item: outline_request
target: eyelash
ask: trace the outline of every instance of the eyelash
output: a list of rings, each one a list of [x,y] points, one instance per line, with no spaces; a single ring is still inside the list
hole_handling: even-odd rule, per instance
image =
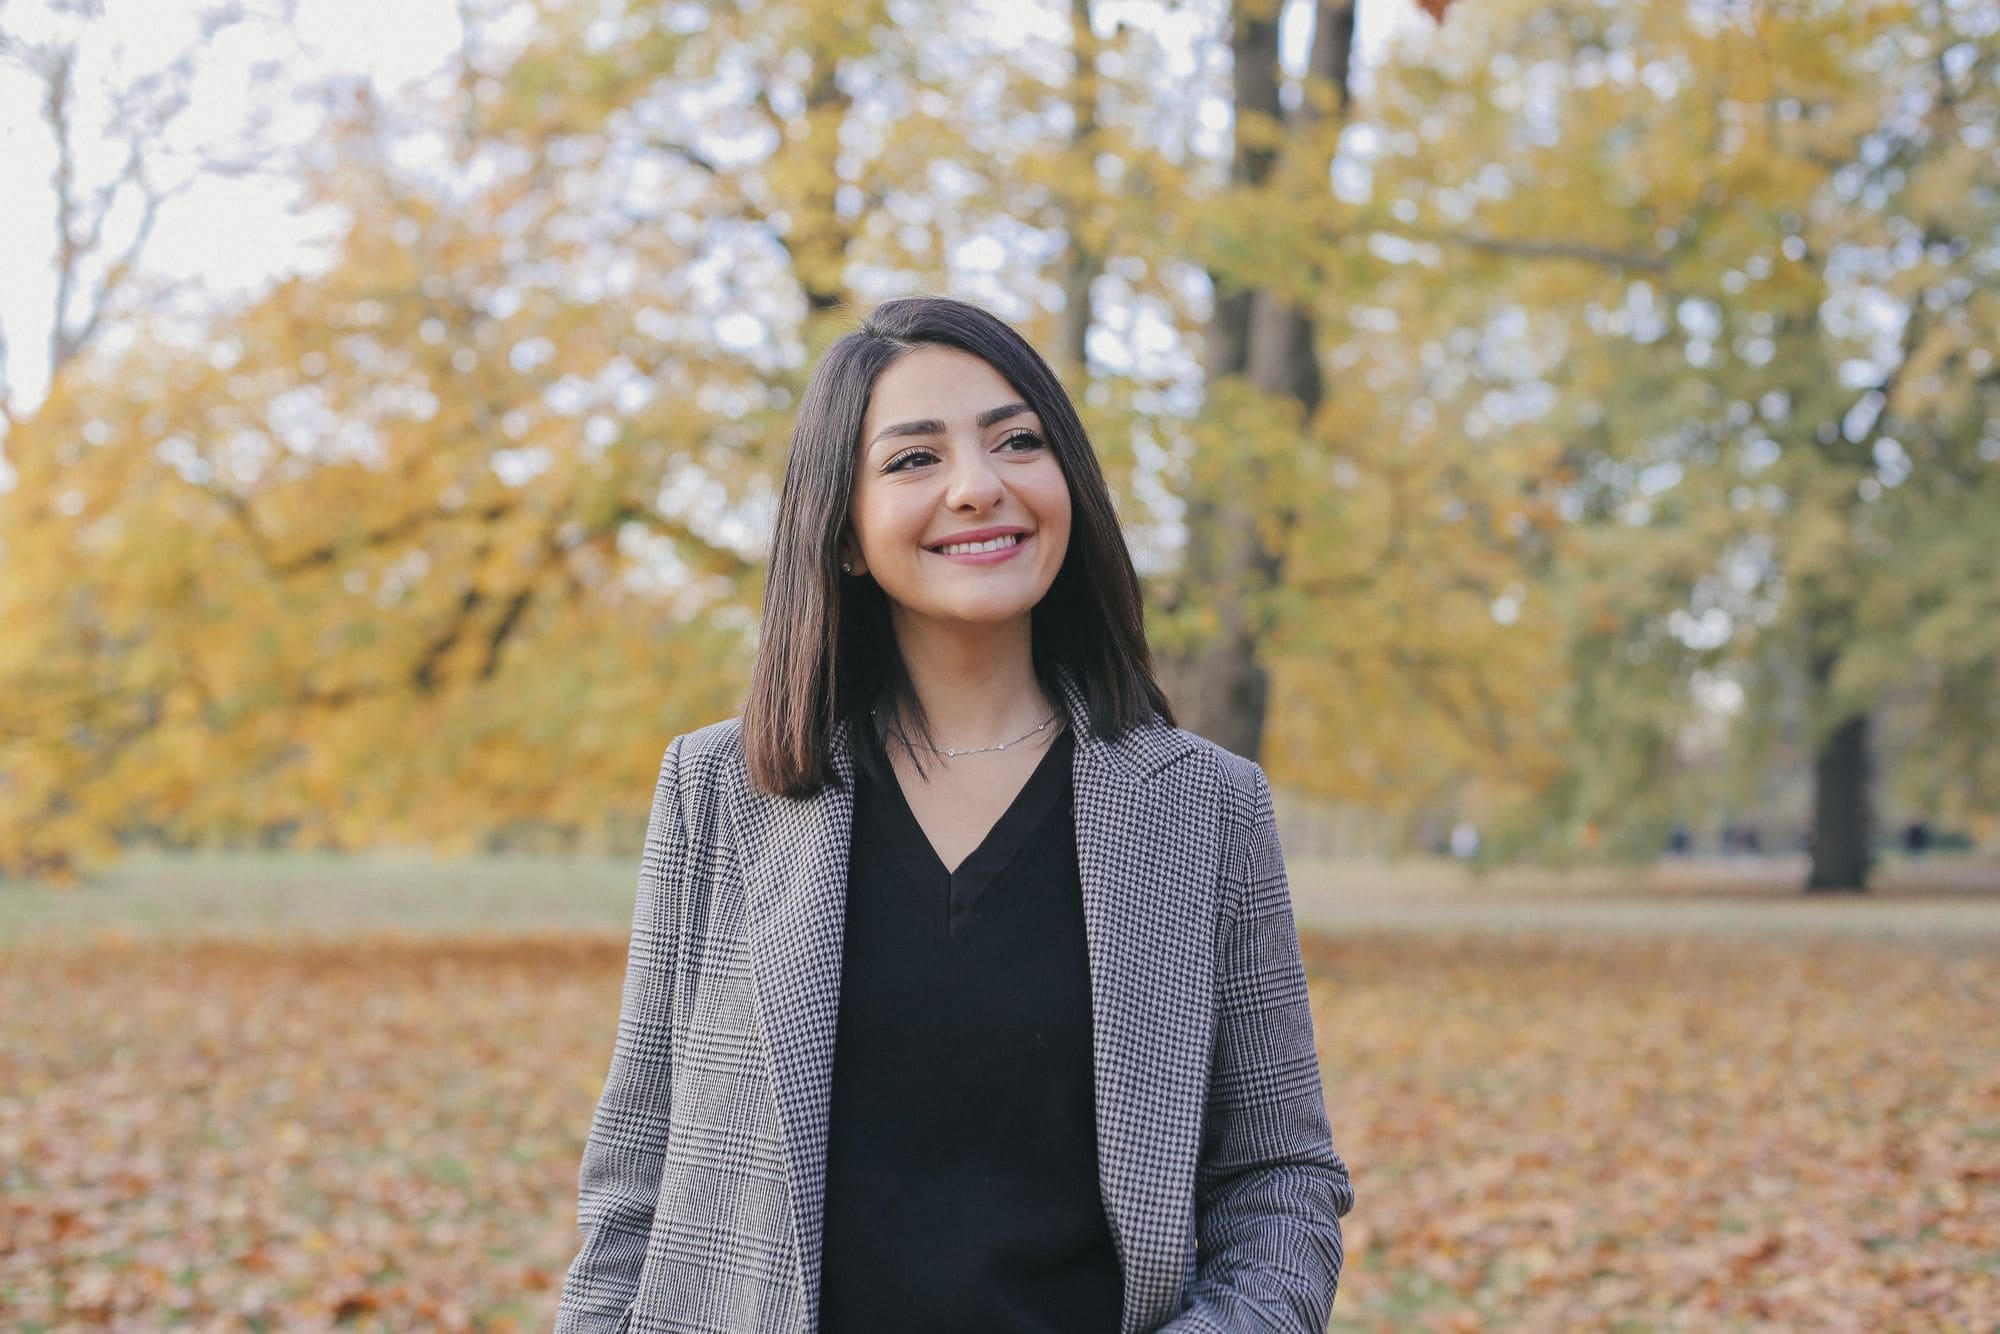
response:
[[[928,455],[934,457],[934,452],[928,448],[917,447],[898,455],[883,467],[883,472],[902,471],[904,463],[914,458]],[[1036,447],[1046,443],[1037,433],[1026,431],[1020,431],[1008,436],[999,443],[1003,445],[1011,445],[1019,441],[1029,441]]]

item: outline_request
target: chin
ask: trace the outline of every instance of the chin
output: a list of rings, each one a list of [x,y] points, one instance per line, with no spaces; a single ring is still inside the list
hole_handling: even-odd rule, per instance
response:
[[[1002,626],[1027,617],[1032,611],[1036,601],[1022,599],[966,604],[941,603],[923,607],[919,613],[928,620],[944,623],[952,623],[983,628]]]
[[[1034,603],[1011,607],[986,607],[946,611],[940,618],[987,628],[1001,626],[1024,619],[1031,614]]]

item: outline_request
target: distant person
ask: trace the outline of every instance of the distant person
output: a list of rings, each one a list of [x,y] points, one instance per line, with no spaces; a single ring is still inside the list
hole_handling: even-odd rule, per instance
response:
[[[1724,827],[1721,838],[1722,850],[1727,854],[1738,854],[1748,856],[1761,856],[1761,834],[1754,825],[1733,823]]]
[[[1051,369],[1012,328],[977,307],[939,298],[889,301],[827,349],[801,398],[777,512],[757,658],[742,715],[675,738],[665,751],[646,838],[615,1050],[581,1161],[580,1244],[559,1297],[558,1331],[1046,1331],[1324,1329],[1335,1297],[1353,1188],[1331,1139],[1304,974],[1268,785],[1260,767],[1175,727],[1144,634],[1140,588],[1099,464],[1073,406]]]
[[[1452,855],[1462,860],[1469,860],[1477,856],[1480,845],[1480,837],[1477,827],[1468,821],[1459,821],[1451,831],[1449,847]]]
[[[1931,831],[1926,821],[1916,820],[1906,825],[1903,834],[1904,851],[1913,858],[1920,858],[1931,846]]]
[[[1693,842],[1691,833],[1685,824],[1676,823],[1670,831],[1666,849],[1668,855],[1674,857],[1684,857],[1690,854]]]

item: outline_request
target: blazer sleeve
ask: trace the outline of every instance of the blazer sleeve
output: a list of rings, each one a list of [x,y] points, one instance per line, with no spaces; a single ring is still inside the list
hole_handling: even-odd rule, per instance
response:
[[[1240,860],[1221,911],[1217,947],[1217,1022],[1202,1150],[1196,1178],[1197,1267],[1180,1312],[1162,1328],[1179,1334],[1325,1330],[1331,1312],[1344,1255],[1340,1220],[1355,1202],[1347,1168],[1332,1146],[1301,956],[1268,782],[1260,765],[1239,759],[1237,810],[1246,810],[1247,831],[1237,839]]]
[[[615,1046],[607,1078],[591,1124],[580,1166],[578,1208],[581,1248],[570,1266],[558,1301],[557,1334],[623,1330],[635,1300],[658,1195],[667,1137],[673,983],[675,959],[674,899],[684,879],[685,847],[678,774],[682,737],[676,737],[665,752],[650,816],[638,884]]]

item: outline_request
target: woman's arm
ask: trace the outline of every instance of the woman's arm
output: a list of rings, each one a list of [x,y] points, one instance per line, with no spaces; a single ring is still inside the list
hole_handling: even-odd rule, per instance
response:
[[[1354,1196],[1346,1166],[1332,1148],[1302,961],[1268,783],[1260,766],[1246,760],[1230,766],[1250,782],[1236,793],[1248,828],[1236,841],[1241,858],[1217,933],[1217,1021],[1202,1156],[1197,1172],[1197,1275],[1185,1295],[1188,1305],[1164,1329],[1180,1334],[1261,1330],[1324,1331],[1344,1261],[1340,1217],[1352,1209]]]
[[[651,812],[639,878],[616,1043],[608,1077],[596,1110],[581,1161],[578,1218],[583,1244],[568,1271],[559,1302],[556,1330],[561,1334],[622,1330],[637,1292],[661,1177],[667,1133],[675,938],[673,900],[684,880],[686,862],[677,772],[682,738],[677,737],[665,752]]]

